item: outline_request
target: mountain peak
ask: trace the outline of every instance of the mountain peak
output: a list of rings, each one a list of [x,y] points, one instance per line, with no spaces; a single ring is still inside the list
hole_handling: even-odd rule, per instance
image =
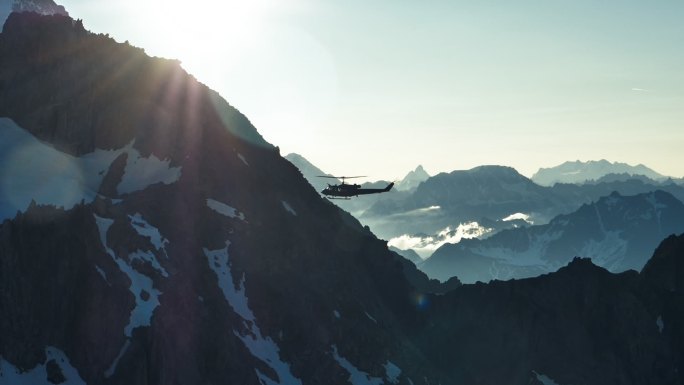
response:
[[[395,188],[400,191],[409,191],[413,190],[418,187],[418,185],[428,179],[430,176],[424,169],[422,165],[418,165],[414,170],[407,173],[405,177],[401,181],[396,184]]]
[[[6,1],[3,1],[0,7],[0,25],[4,24],[10,13],[15,12],[31,12],[43,15],[52,15],[57,14],[65,16],[69,16],[69,15],[65,8],[51,0],[10,0]]]

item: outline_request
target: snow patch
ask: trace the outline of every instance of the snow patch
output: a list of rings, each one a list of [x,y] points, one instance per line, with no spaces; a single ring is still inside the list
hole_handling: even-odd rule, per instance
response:
[[[546,266],[549,268],[557,268],[562,266],[550,266],[548,262],[542,259],[551,243],[552,242],[561,238],[564,232],[560,231],[548,231],[541,234],[536,234],[531,236],[529,242],[529,247],[525,250],[514,250],[503,247],[488,248],[484,247],[477,247],[472,250],[474,253],[489,257],[506,261],[506,263],[516,266]]]
[[[333,357],[342,368],[346,370],[349,374],[348,381],[353,385],[379,385],[383,382],[381,378],[372,377],[368,374],[358,369],[353,365],[346,359],[342,357],[338,354],[337,348],[334,344],[332,347],[333,353]]]
[[[213,199],[206,199],[206,203],[209,208],[215,211],[220,214],[221,214],[230,218],[239,219],[245,221],[245,217],[243,213],[240,212],[236,209],[226,204]]]
[[[51,205],[68,210],[81,202],[90,203],[97,197],[97,193],[107,170],[119,152],[98,150],[80,157],[75,157],[59,151],[48,144],[42,142],[7,118],[0,118],[0,180],[0,221],[15,216],[17,212],[25,212],[32,200],[41,205]]]
[[[106,283],[111,286],[111,285],[109,282],[105,272],[104,271],[104,270],[97,265],[95,265],[96,270],[101,276]]]
[[[530,216],[529,214],[519,213],[514,213],[502,219],[504,222],[516,220],[522,220],[526,222],[531,225],[534,223],[530,220]]]
[[[373,317],[367,312],[365,312],[366,317],[375,323],[377,324],[377,320]]]
[[[240,317],[247,321],[255,321],[254,315],[248,305],[248,300],[245,294],[244,281],[244,276],[238,288],[234,284],[229,265],[228,249],[230,242],[226,240],[226,247],[222,249],[214,250],[203,249],[204,253],[208,260],[209,266],[217,276],[219,286],[222,291],[227,302]]]
[[[663,320],[661,315],[659,315],[656,321],[656,324],[660,333],[662,333],[664,328],[664,325]]]
[[[52,359],[56,363],[65,379],[60,385],[86,385],[85,381],[81,378],[77,370],[71,364],[64,352],[57,348],[48,346],[45,350],[46,356],[46,360],[43,364],[39,364],[31,370],[26,371],[22,371],[7,361],[0,357],[0,385],[54,385],[48,380],[47,365]]]
[[[333,314],[336,317],[334,318],[340,319],[340,315],[339,311],[335,310],[334,309]]]
[[[117,356],[114,360],[110,366],[104,373],[105,378],[110,378],[115,372],[117,367],[120,360],[128,349],[130,345],[130,339],[126,339],[125,343],[124,344],[120,350]]]
[[[549,377],[543,374],[533,371],[533,373],[536,377],[536,379],[542,383],[544,385],[560,385],[557,383]]]
[[[113,219],[104,218],[94,215],[99,232],[101,242],[106,251],[114,261],[122,272],[127,275],[131,283],[129,290],[134,296],[135,300],[135,307],[131,312],[128,325],[124,328],[124,333],[127,337],[131,337],[132,330],[141,326],[150,326],[153,313],[156,308],[159,304],[158,296],[162,293],[153,287],[153,281],[148,277],[135,270],[133,267],[121,258],[117,257],[113,250],[107,246],[107,232],[114,221]]]
[[[135,229],[138,234],[144,237],[148,238],[157,251],[163,251],[168,258],[165,248],[169,243],[168,239],[164,238],[161,234],[158,229],[150,224],[143,218],[141,214],[137,213],[132,216],[130,215],[128,216],[131,222],[132,227]]]
[[[247,166],[249,166],[249,165],[246,159],[242,154],[238,153],[237,155],[240,160]]]
[[[130,256],[128,258],[130,263],[132,263],[136,260],[144,261],[150,263],[155,270],[159,272],[162,276],[166,278],[169,276],[166,270],[162,267],[157,259],[152,252],[138,250],[128,255]]]
[[[248,299],[245,294],[244,277],[237,288],[234,284],[230,269],[228,251],[231,242],[226,241],[226,248],[214,250],[203,249],[205,255],[211,268],[217,276],[219,286],[223,293],[226,300],[231,307],[243,320],[243,326],[249,331],[244,335],[234,330],[235,336],[239,338],[252,355],[271,367],[278,376],[278,381],[274,381],[256,369],[256,374],[260,382],[267,385],[276,384],[301,385],[301,381],[291,374],[289,365],[281,360],[279,354],[279,348],[270,337],[264,337],[256,323],[256,319],[248,305]]]
[[[154,184],[161,183],[169,185],[176,182],[180,179],[181,173],[181,167],[170,167],[170,159],[162,160],[151,154],[148,158],[143,158],[139,152],[133,147],[134,141],[124,148],[128,155],[127,163],[125,167],[124,174],[121,181],[117,187],[118,194],[126,194],[142,190]]]
[[[297,216],[297,214],[295,210],[291,207],[289,203],[283,200],[281,202],[285,210],[294,216]]]
[[[157,183],[171,184],[177,181],[181,174],[181,167],[170,167],[170,160],[160,160],[153,155],[147,158],[142,158],[137,150],[133,148],[134,140],[122,149],[112,150],[104,150],[98,149],[88,154],[76,157],[57,150],[49,144],[40,141],[9,118],[0,118],[0,137],[4,138],[0,144],[0,207],[0,220],[13,217],[18,212],[24,212],[32,200],[41,205],[52,205],[67,210],[82,202],[91,203],[98,195],[97,193],[108,170],[114,160],[123,153],[129,154],[122,181],[117,187],[118,193],[128,193],[140,190]]]
[[[390,361],[386,361],[388,362],[384,365],[385,369],[386,376],[385,376],[388,381],[389,382],[393,384],[398,384],[399,382],[399,378],[401,374],[401,369],[396,365]]]
[[[581,250],[577,251],[578,256],[591,258],[594,263],[611,271],[623,271],[624,269],[621,264],[627,252],[628,242],[620,237],[620,231],[606,231],[604,238],[598,241],[592,239],[585,243]]]

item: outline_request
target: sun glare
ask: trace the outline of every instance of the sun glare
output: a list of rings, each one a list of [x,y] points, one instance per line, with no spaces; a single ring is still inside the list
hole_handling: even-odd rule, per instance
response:
[[[272,0],[228,1],[208,0],[198,0],[191,3],[177,0],[147,0],[140,2],[130,2],[128,6],[134,8],[141,17],[136,27],[140,32],[141,45],[152,55],[179,59],[185,68],[200,78],[211,78],[211,73],[215,71],[213,63],[229,63],[230,55],[238,53],[250,44],[251,40],[256,39],[264,27],[266,18],[278,8],[278,2]]]

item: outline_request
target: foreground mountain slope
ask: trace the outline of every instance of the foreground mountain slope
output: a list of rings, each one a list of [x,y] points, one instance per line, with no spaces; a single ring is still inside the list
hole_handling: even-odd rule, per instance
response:
[[[651,276],[629,272],[616,275],[594,265],[588,259],[576,259],[558,272],[535,278],[486,284],[466,285],[450,293],[432,309],[432,324],[422,336],[420,344],[440,366],[448,367],[454,383],[481,384],[650,384],[681,383],[682,297],[679,293],[666,303],[655,300],[668,293],[650,285]],[[668,262],[680,264],[684,254],[683,237],[679,236],[677,252],[667,256]],[[682,280],[682,269],[671,273],[678,280]],[[661,257],[657,251],[653,259]]]
[[[681,356],[669,336],[681,335],[668,304],[650,300],[665,296],[632,274],[615,276],[587,263],[571,264],[566,271],[526,281],[461,286],[454,279],[451,291],[436,296],[417,289],[420,283],[436,287],[405,263],[348,214],[323,199],[275,149],[263,140],[245,117],[183,71],[176,62],[146,57],[140,50],[88,32],[66,16],[11,15],[0,38],[0,129],[19,138],[3,150],[15,155],[3,157],[2,170],[25,171],[21,186],[2,181],[3,219],[0,238],[0,383],[63,384],[366,384],[539,383],[551,377],[560,383],[682,383],[677,358]],[[44,179],[49,163],[66,177]],[[14,199],[29,194],[29,201]]]
[[[393,378],[406,384],[409,377],[439,379],[439,371],[412,349],[404,346],[403,329],[412,323],[413,293],[395,256],[349,215],[320,198],[294,167],[263,140],[246,118],[188,75],[173,61],[147,58],[141,50],[89,33],[67,17],[12,13],[0,38],[0,116],[7,117],[4,128],[28,132],[41,140],[27,149],[39,161],[47,151],[59,151],[91,184],[71,186],[79,200],[50,200],[34,190],[34,204],[3,200],[9,214],[0,231],[2,255],[0,353],[5,370],[19,376],[26,370],[47,370],[68,376],[74,367],[85,383],[347,383],[347,377],[366,371],[371,378]],[[24,175],[30,186],[40,186],[41,174]],[[98,168],[80,167],[96,157],[105,165]],[[14,185],[4,184],[4,196],[15,196]],[[10,156],[2,168],[18,168]],[[68,358],[68,364],[50,359],[56,354]],[[57,193],[51,180],[41,187]]]
[[[663,190],[657,192],[625,197],[615,192],[570,214],[556,217],[548,224],[505,230],[488,238],[464,240],[456,244],[446,244],[437,250],[419,267],[431,277],[443,280],[455,275],[467,283],[497,279],[525,278],[556,270],[570,261],[576,256],[591,258],[594,263],[614,272],[620,272],[630,269],[641,270],[650,252],[667,236],[684,232],[684,204]]]

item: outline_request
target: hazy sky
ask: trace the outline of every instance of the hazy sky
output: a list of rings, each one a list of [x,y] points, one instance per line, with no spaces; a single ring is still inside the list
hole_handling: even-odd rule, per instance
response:
[[[268,141],[280,147],[282,155],[296,151],[327,172],[346,175],[368,174],[373,179],[398,179],[421,163],[432,174],[486,164],[510,165],[529,176],[540,167],[550,167],[568,160],[607,160],[645,164],[664,174],[684,177],[684,1],[608,1],[567,0],[511,1],[291,0],[206,0],[184,1],[140,0],[58,0],[76,18],[83,18],[86,28],[144,48],[149,54],[180,59],[187,70],[220,93],[251,120]]]

